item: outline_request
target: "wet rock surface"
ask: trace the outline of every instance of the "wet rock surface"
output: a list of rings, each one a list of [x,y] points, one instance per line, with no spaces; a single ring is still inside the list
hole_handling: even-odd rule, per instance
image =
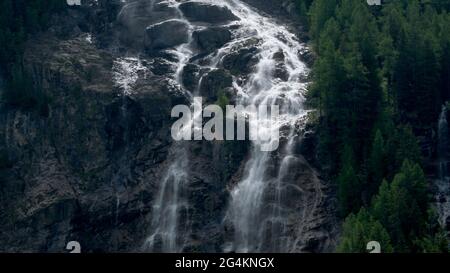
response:
[[[181,3],[179,11],[165,1],[141,0],[127,2],[99,0],[71,11],[72,15],[40,37],[28,42],[25,58],[26,68],[50,98],[45,115],[5,105],[0,106],[0,220],[0,251],[35,252],[65,252],[66,242],[74,240],[79,241],[84,252],[130,252],[151,251],[143,247],[151,231],[155,203],[168,170],[175,160],[177,147],[172,140],[170,128],[174,120],[169,117],[172,106],[190,103],[187,91],[194,95],[197,91],[209,102],[214,103],[223,95],[232,101],[237,97],[232,82],[248,79],[257,68],[262,43],[258,38],[250,38],[234,44],[229,54],[217,55],[220,48],[233,41],[240,27],[227,25],[233,22],[239,25],[240,19],[224,6],[191,2]],[[189,178],[182,195],[186,202],[186,210],[180,213],[178,230],[182,235],[177,240],[186,252],[223,252],[234,233],[232,224],[225,224],[231,189],[242,180],[252,145],[247,141],[224,141],[212,142],[198,141],[186,143]],[[331,251],[335,242],[333,201],[315,169],[304,158],[303,154],[314,153],[312,136],[296,152],[286,180],[290,186],[286,199],[289,217],[285,237],[292,241],[289,252]],[[275,75],[281,81],[288,81],[283,52],[271,56],[276,64]],[[196,55],[187,61],[174,50],[191,39]],[[266,225],[262,251],[278,250],[270,247],[276,225]],[[274,153],[274,159],[267,171],[273,178],[276,174],[282,155]],[[265,197],[267,209],[274,204],[275,192],[269,190]],[[186,22],[180,20],[182,16],[199,28],[191,33]],[[156,238],[153,251],[163,248],[163,238]],[[219,69],[210,69],[216,61]]]
[[[200,88],[200,94],[206,98],[211,102],[215,102],[218,98],[221,93],[225,92],[226,89],[231,88],[233,83],[232,76],[225,70],[221,69],[217,69],[210,72],[203,78]]]
[[[182,44],[188,42],[189,37],[188,32],[188,25],[184,22],[177,20],[169,20],[148,27],[146,30],[145,45],[146,50],[150,52],[156,50],[160,50],[177,46]]]
[[[219,6],[205,3],[193,2],[185,2],[187,3],[182,3],[179,7],[185,17],[189,20],[195,22],[200,22],[214,24],[225,24],[230,22],[239,20],[227,7]]]
[[[193,32],[193,38],[197,44],[200,50],[204,52],[211,52],[221,47],[231,40],[232,34],[227,28],[219,27],[213,27],[202,30]]]
[[[118,26],[120,27],[119,34],[120,39],[125,45],[141,48],[144,43],[145,37],[145,30],[149,27],[155,24],[160,23],[166,20],[177,18],[179,15],[175,8],[167,6],[162,0],[151,0],[149,1],[135,1],[127,4],[123,7],[118,15],[117,20]]]

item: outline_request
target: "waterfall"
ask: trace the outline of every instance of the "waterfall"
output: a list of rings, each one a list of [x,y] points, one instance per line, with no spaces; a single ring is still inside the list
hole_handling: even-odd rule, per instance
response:
[[[251,105],[258,106],[263,105],[279,107],[280,115],[276,122],[265,120],[256,120],[259,134],[270,135],[276,130],[282,133],[282,144],[277,152],[264,152],[262,146],[267,144],[267,140],[252,140],[252,149],[241,180],[230,190],[231,196],[224,222],[232,226],[234,231],[233,238],[223,246],[223,251],[250,252],[261,252],[265,251],[288,252],[292,249],[292,242],[286,234],[291,227],[285,208],[293,210],[292,204],[286,203],[287,195],[297,194],[301,196],[304,190],[289,178],[295,164],[304,160],[294,152],[307,111],[303,107],[304,93],[308,84],[303,80],[308,73],[307,67],[301,60],[300,55],[306,48],[287,28],[278,24],[271,18],[260,14],[240,0],[194,0],[188,2],[199,2],[226,7],[241,20],[221,25],[230,27],[233,35],[232,40],[214,52],[202,57],[203,61],[196,64],[204,71],[210,71],[220,68],[225,57],[239,48],[249,47],[248,43],[257,48],[255,55],[256,62],[252,71],[245,77],[233,76],[233,87],[237,92],[237,103],[246,106]],[[158,191],[153,207],[150,233],[144,247],[146,251],[161,252],[183,252],[183,240],[189,236],[186,224],[182,225],[181,216],[186,216],[189,208],[184,193],[189,182],[188,148],[180,141],[174,144],[170,152],[167,169],[158,185]],[[178,7],[182,3],[187,1],[166,0],[162,2],[178,9],[179,18],[189,26],[189,42],[165,51],[177,59],[173,64],[176,68],[172,78],[174,83],[184,89],[182,82],[183,69],[191,60],[195,53],[192,43],[193,31],[205,29],[207,25],[186,20]],[[130,84],[118,76],[118,81],[127,89]],[[307,218],[313,211],[308,212],[302,211],[300,217]],[[186,90],[192,98],[198,90],[191,90],[193,94]],[[198,87],[204,76],[200,76]],[[297,202],[308,202],[299,198]]]
[[[438,194],[437,198],[438,202],[437,205],[439,216],[439,221],[441,225],[445,228],[447,224],[447,220],[450,216],[450,178],[448,168],[450,160],[449,155],[449,131],[447,117],[447,107],[443,105],[442,111],[439,118],[438,127],[438,178],[436,182],[438,190]]]
[[[439,168],[439,179],[443,180],[448,179],[449,175],[448,170],[448,160],[449,162],[448,153],[449,146],[448,136],[449,134],[447,118],[447,107],[443,106],[441,114],[439,119],[438,130],[438,146]]]
[[[289,247],[284,238],[287,222],[282,211],[283,193],[286,189],[282,179],[289,170],[289,163],[296,158],[291,152],[294,145],[295,126],[307,113],[303,107],[304,98],[303,93],[307,85],[300,80],[307,72],[306,65],[299,59],[299,54],[304,48],[287,29],[276,24],[270,19],[260,15],[244,4],[239,1],[225,1],[226,5],[241,19],[241,39],[256,37],[261,41],[257,67],[247,82],[242,85],[235,83],[243,92],[240,99],[240,103],[246,105],[279,105],[281,117],[277,123],[270,123],[266,126],[257,125],[270,133],[270,130],[288,128],[284,130],[289,140],[283,151],[279,152],[281,162],[277,175],[273,176],[268,173],[269,166],[275,160],[273,153],[261,151],[261,143],[253,140],[251,157],[245,168],[245,174],[243,178],[231,192],[231,198],[227,216],[234,226],[234,240],[227,245],[225,251],[246,252],[274,251],[283,252],[289,252]],[[275,73],[276,63],[274,56],[281,53],[283,57],[282,64],[286,69],[288,75],[283,79],[278,78]],[[275,192],[275,199],[271,204],[265,203],[265,195],[273,191]],[[269,248],[263,246],[266,243],[270,244]],[[266,237],[269,237],[268,242],[264,242]],[[271,227],[267,233],[267,225]],[[272,209],[266,208],[272,205]]]
[[[188,206],[182,198],[184,189],[188,180],[187,165],[188,158],[185,149],[176,145],[180,149],[175,149],[177,159],[170,165],[166,175],[160,185],[158,196],[154,203],[152,214],[152,220],[151,227],[152,233],[146,241],[145,249],[155,252],[172,253],[182,251],[183,243],[183,238],[179,238],[178,233],[179,229],[186,230],[185,228],[179,226],[179,217],[180,213],[187,213]]]
[[[171,253],[182,252],[184,245],[183,241],[187,238],[187,223],[180,227],[180,215],[187,215],[188,209],[184,193],[188,182],[188,155],[186,147],[181,143],[175,143],[171,150],[169,157],[173,162],[169,166],[164,178],[161,182],[158,195],[153,206],[151,229],[151,234],[147,239],[143,249],[154,252]],[[191,24],[183,17],[182,13],[178,8],[179,2],[172,0],[167,0],[168,6],[176,8],[181,21],[186,22],[189,26],[189,35],[190,39],[188,42],[177,47],[173,50],[168,50],[168,53],[175,55],[177,62],[173,63],[176,68],[173,77],[174,84],[183,89],[182,77],[183,69],[193,55],[194,54],[190,45],[192,41],[192,34],[197,28]],[[184,232],[183,236],[179,236],[180,230]]]

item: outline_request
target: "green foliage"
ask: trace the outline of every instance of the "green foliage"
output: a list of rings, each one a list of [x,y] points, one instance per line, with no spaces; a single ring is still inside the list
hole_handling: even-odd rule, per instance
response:
[[[405,19],[407,22],[403,28],[404,37],[399,43],[398,50],[398,58],[393,71],[393,86],[400,117],[406,122],[413,122],[419,126],[426,126],[432,123],[439,114],[442,103],[439,92],[440,73],[436,73],[440,70],[439,58],[438,53],[439,49],[436,37],[432,32],[429,19],[420,13],[420,9],[416,1],[412,1],[407,10]],[[432,13],[427,15],[433,17]]]
[[[352,213],[344,221],[342,237],[337,249],[338,252],[365,252],[366,244],[370,241],[378,241],[383,246],[384,252],[446,252],[448,243],[445,234],[438,226],[434,211],[430,208],[426,181],[424,173],[418,164],[412,163],[406,159],[400,171],[395,177],[391,184],[384,180],[368,211],[363,207],[356,216]]]
[[[442,231],[439,232],[431,235],[426,235],[425,237],[418,240],[415,243],[418,247],[422,253],[447,253],[448,251],[448,242],[446,232]]]
[[[342,218],[352,212],[356,213],[359,209],[361,205],[359,202],[361,199],[361,186],[358,178],[353,167],[354,163],[353,158],[353,153],[350,147],[346,146],[343,157],[344,164],[340,173],[337,179],[338,189],[338,196],[340,207],[340,211]]]
[[[372,149],[368,161],[368,171],[367,184],[366,188],[368,192],[367,194],[369,201],[372,195],[377,193],[382,181],[385,176],[386,167],[385,162],[386,164],[386,156],[384,140],[381,132],[377,129],[375,136],[372,146]]]
[[[311,29],[313,37],[314,31],[321,31],[316,35],[315,46],[319,55],[313,71],[314,82],[308,95],[310,99],[317,102],[322,118],[320,129],[320,143],[319,150],[322,160],[330,164],[331,172],[335,173],[343,165],[339,163],[342,151],[339,147],[343,147],[347,143],[351,143],[352,148],[355,152],[355,160],[359,162],[368,152],[369,141],[374,125],[380,112],[383,98],[377,57],[377,40],[378,32],[375,18],[361,1],[343,1],[341,5],[329,0],[326,4],[319,1],[313,3],[310,11],[312,24]],[[334,11],[334,15],[329,16],[329,11]],[[336,151],[336,153],[329,153],[329,151]]]
[[[387,142],[387,160],[388,178],[392,178],[394,174],[399,171],[404,160],[408,159],[410,161],[415,163],[422,164],[422,158],[419,145],[415,136],[410,126],[400,126],[395,130],[394,134],[391,134]]]
[[[314,1],[312,0],[296,0],[295,3],[297,9],[304,26],[308,26],[308,12],[312,2]]]
[[[425,176],[420,166],[412,163],[406,159],[400,173],[396,175],[391,184],[384,182],[380,188],[379,194],[375,198],[373,204],[373,214],[386,228],[397,251],[406,251],[414,249],[414,245],[413,240],[424,232],[424,225],[427,219],[428,206],[427,185]]]
[[[221,107],[224,112],[226,110],[226,106],[230,104],[230,101],[225,92],[219,92],[217,102],[216,100],[215,104]]]
[[[430,203],[425,176],[421,168],[422,162],[421,150],[416,135],[431,131],[435,126],[442,104],[450,99],[450,23],[449,4],[442,1],[385,1],[381,7],[370,7],[364,1],[354,0],[314,0],[309,11],[309,31],[318,57],[312,71],[314,80],[307,94],[308,101],[318,108],[319,158],[329,176],[335,179],[341,217],[347,217],[340,251],[365,251],[366,238],[360,235],[351,236],[350,230],[358,234],[358,228],[351,226],[363,222],[367,227],[370,216],[387,230],[394,250],[400,252],[429,252],[444,251],[445,241],[439,229],[425,228],[438,222],[429,216]],[[364,220],[353,214],[365,206],[371,215]]]
[[[343,225],[343,230],[341,240],[337,248],[337,252],[344,253],[363,253],[368,252],[366,248],[367,244],[372,241],[378,241],[383,249],[380,250],[384,253],[390,253],[394,250],[391,245],[389,235],[385,228],[366,210],[362,208],[357,215],[350,214],[346,219]]]
[[[428,220],[426,226],[426,230],[425,235],[421,238],[417,239],[414,243],[418,247],[418,252],[429,253],[448,253],[449,249],[448,248],[449,242],[447,238],[447,232],[439,225],[438,220],[438,215],[434,207],[431,207],[428,211]]]
[[[312,4],[310,10],[310,30],[312,38],[315,39],[320,36],[322,29],[325,24],[333,15],[335,10],[336,4],[336,0],[315,0]]]

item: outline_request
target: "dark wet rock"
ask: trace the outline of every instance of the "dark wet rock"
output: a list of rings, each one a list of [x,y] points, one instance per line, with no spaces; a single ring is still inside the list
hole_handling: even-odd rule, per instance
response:
[[[200,76],[200,67],[194,64],[189,64],[184,67],[182,75],[183,80],[183,84],[186,88],[192,92],[197,88],[198,83]]]
[[[145,38],[146,29],[148,26],[162,22],[166,20],[177,18],[178,14],[175,8],[168,6],[160,0],[149,0],[145,1],[135,1],[125,5],[118,15],[117,21],[119,26],[119,38],[125,45],[137,48],[142,48]]]
[[[300,39],[306,41],[308,38],[302,22],[302,19],[299,14],[297,4],[295,0],[241,0],[256,8],[261,12],[265,13],[273,17],[278,21],[283,24],[289,26],[291,31],[297,34]]]
[[[286,67],[284,63],[279,63],[275,65],[274,76],[282,81],[288,81],[289,79],[289,72],[288,72]]]
[[[222,66],[226,69],[230,71],[234,75],[238,75],[247,74],[253,71],[254,66],[258,63],[258,59],[256,55],[258,52],[258,47],[252,47],[250,48],[243,48],[236,51],[224,57],[222,61]]]
[[[152,62],[150,68],[153,74],[161,76],[163,75],[167,75],[174,72],[174,68],[172,63],[168,62],[166,59],[162,58],[155,58]]]
[[[205,76],[203,77],[202,82],[200,88],[200,94],[205,97],[211,102],[215,102],[221,92],[225,92],[225,90],[232,87],[233,80],[231,75],[225,70],[221,69],[217,69],[210,72]]]
[[[274,76],[279,79],[283,81],[288,81],[289,79],[289,73],[284,62],[285,60],[285,56],[283,51],[281,50],[274,54],[272,58],[276,63],[274,71]]]
[[[139,252],[148,236],[152,220],[152,208],[161,183],[174,160],[170,152],[174,148],[170,134],[170,111],[175,104],[189,104],[186,93],[174,82],[172,74],[176,68],[177,56],[167,51],[159,51],[186,41],[184,31],[175,35],[179,29],[173,26],[146,41],[151,57],[141,55],[143,65],[149,70],[137,79],[130,94],[125,96],[112,80],[114,60],[128,53],[139,53],[144,47],[147,27],[178,18],[178,12],[157,0],[140,0],[128,2],[118,17],[113,10],[104,10],[108,3],[122,3],[118,0],[101,0],[88,8],[91,19],[83,26],[81,13],[60,26],[53,26],[49,32],[58,38],[44,36],[27,44],[24,62],[34,81],[42,84],[45,94],[49,95],[48,112],[45,116],[15,108],[0,107],[0,162],[0,193],[0,252],[66,252],[66,242],[74,240],[81,242],[83,252]],[[232,187],[242,180],[250,146],[248,141],[230,141],[202,142],[188,142],[189,158],[189,179],[186,189],[188,211],[180,215],[180,224],[189,226],[190,234],[180,233],[184,251],[221,252],[226,242],[232,240],[234,230],[225,217]],[[286,178],[291,181],[284,208],[289,214],[286,238],[292,241],[292,251],[332,251],[333,237],[325,232],[340,224],[334,223],[333,210],[326,202],[327,196],[318,175],[300,155],[299,150]],[[196,90],[198,81],[205,74],[200,92],[210,102],[215,102],[222,92],[233,103],[232,74],[241,76],[252,71],[257,60],[259,41],[254,38],[234,47],[232,55],[225,56],[222,69],[212,71],[199,69],[198,65],[207,62],[206,55],[200,55],[183,69],[183,83],[191,91]],[[216,27],[237,19],[226,8],[196,3],[191,20],[210,27]],[[225,35],[207,34],[202,37],[202,50],[209,51],[223,43]],[[264,247],[269,250],[269,243],[277,229],[267,225]],[[278,158],[276,154],[267,172],[272,178],[277,175]],[[88,43],[79,32],[93,32],[94,44]],[[314,148],[307,141],[301,152],[314,154]],[[275,192],[268,190],[268,208],[273,204]],[[156,237],[155,250],[162,250],[162,238]],[[274,54],[274,61],[282,62],[282,54]]]
[[[317,143],[317,137],[314,133],[310,132],[311,133],[305,133],[303,139],[299,145],[299,150],[298,152],[303,155],[308,161],[311,165],[316,165],[317,161],[316,155]]]
[[[182,3],[179,7],[182,12],[187,19],[194,22],[201,22],[215,24],[221,24],[228,23],[232,21],[236,21],[240,19],[234,15],[227,7],[218,6],[204,3],[194,2],[185,2],[187,3]]]
[[[188,42],[189,37],[188,30],[188,26],[186,23],[179,20],[170,20],[162,23],[156,24],[148,27],[146,30],[145,47],[147,51],[151,52],[155,50],[159,50],[174,47],[184,43]]]
[[[306,50],[300,53],[300,59],[306,64],[310,67],[312,67],[315,61],[316,57],[313,52],[309,50]]]
[[[199,49],[204,52],[211,52],[221,47],[227,43],[231,40],[232,36],[231,32],[227,28],[221,27],[213,27],[202,30],[193,32],[193,37]]]
[[[100,251],[128,251],[140,249],[147,232],[144,227],[150,226],[151,203],[161,175],[159,170],[167,158],[170,144],[170,109],[176,104],[187,102],[182,93],[170,90],[162,77],[152,76],[137,83],[135,93],[132,97],[119,96],[112,80],[113,57],[108,53],[97,49],[83,38],[64,41],[48,37],[28,43],[25,58],[27,71],[42,84],[43,89],[52,99],[48,104],[48,117],[14,108],[0,108],[0,139],[8,139],[8,143],[0,142],[0,150],[5,150],[14,162],[14,170],[1,170],[2,174],[8,180],[0,182],[0,251],[35,252],[65,252],[67,241],[76,240],[80,242],[85,252]],[[86,76],[88,72],[95,76],[96,82]]]
[[[284,62],[285,60],[285,55],[283,51],[284,50],[280,50],[273,55],[273,59],[278,62]]]

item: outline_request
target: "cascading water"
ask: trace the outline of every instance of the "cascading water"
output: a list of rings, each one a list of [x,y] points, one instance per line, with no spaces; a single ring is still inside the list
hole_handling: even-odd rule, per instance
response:
[[[255,72],[250,75],[249,80],[241,84],[235,81],[235,86],[242,91],[240,98],[240,103],[246,105],[278,105],[280,109],[280,119],[276,122],[258,124],[259,129],[265,130],[268,135],[274,130],[282,129],[292,141],[296,124],[306,113],[303,107],[304,98],[302,92],[306,86],[300,81],[307,71],[305,64],[300,60],[299,55],[303,47],[289,31],[257,13],[247,6],[239,1],[225,1],[226,5],[241,19],[241,27],[238,35],[239,39],[235,43],[239,43],[241,39],[256,38],[260,40],[258,59]],[[288,164],[294,157],[291,152],[294,142],[289,140],[284,152],[279,153],[282,162],[278,172],[278,177],[271,177],[267,172],[273,158],[271,153],[262,151],[260,141],[253,141],[253,148],[251,157],[245,168],[245,175],[232,191],[228,215],[234,227],[234,241],[228,245],[226,251],[246,252],[269,251],[287,252],[290,248],[283,238],[287,219],[283,218],[282,207],[283,177],[288,170]],[[276,76],[275,69],[277,64],[275,58],[277,54],[282,56],[282,62],[288,75],[283,79]],[[273,208],[265,210],[266,205],[264,197],[267,191],[275,191],[276,199],[272,204]],[[268,249],[263,246],[268,235],[270,245]],[[266,234],[266,224],[271,225],[270,234]],[[233,42],[229,44],[228,49],[233,47]],[[227,52],[224,48],[221,53]]]
[[[201,71],[211,71],[222,68],[224,59],[238,48],[247,47],[247,43],[256,48],[254,55],[255,62],[250,73],[244,77],[233,76],[233,87],[237,94],[237,104],[259,106],[263,105],[279,107],[280,115],[277,120],[257,120],[257,129],[262,138],[252,141],[252,149],[250,158],[246,164],[243,177],[231,191],[231,198],[224,222],[233,226],[233,238],[224,245],[224,251],[248,252],[288,252],[292,250],[294,242],[287,237],[287,231],[292,232],[286,210],[285,197],[293,192],[301,195],[304,191],[290,177],[292,166],[303,159],[293,151],[297,143],[302,122],[307,113],[303,106],[304,99],[303,92],[306,88],[306,84],[303,80],[308,72],[306,65],[300,60],[300,54],[305,48],[288,29],[276,23],[271,19],[260,14],[241,1],[237,0],[226,0],[222,1],[206,0],[184,1],[169,0],[159,2],[178,9],[179,18],[170,18],[182,21],[189,26],[189,42],[165,51],[174,56],[177,61],[172,64],[177,67],[173,75],[173,82],[183,88],[182,72],[185,66],[192,61],[192,57],[197,53],[192,42],[192,35],[194,31],[206,29],[209,25],[186,20],[179,8],[180,4],[186,2],[196,2],[227,7],[240,20],[221,25],[226,26],[232,31],[232,40],[214,52],[202,57],[202,61],[197,63]],[[187,149],[181,141],[173,145],[169,157],[172,161],[159,186],[159,191],[153,205],[151,231],[144,247],[146,251],[163,252],[182,252],[188,228],[185,223],[180,228],[180,217],[187,214],[189,205],[183,195],[189,180],[188,162],[189,156]],[[282,145],[277,152],[265,152],[262,146],[268,144],[266,136],[272,136],[274,131],[281,131]],[[195,96],[202,83],[203,75],[198,79],[197,90],[191,90],[191,97]],[[313,209],[309,212],[302,212],[305,219],[314,213]],[[307,202],[299,198],[297,202]]]
[[[438,178],[436,183],[438,188],[438,204],[437,204],[439,216],[439,220],[442,226],[445,227],[450,216],[450,178],[449,174],[448,167],[450,163],[449,152],[449,130],[447,118],[447,107],[443,106],[438,125]]]
[[[171,164],[160,186],[158,196],[154,203],[152,215],[151,234],[146,241],[145,246],[145,250],[154,252],[173,253],[183,251],[184,242],[184,238],[178,235],[181,229],[185,234],[188,228],[186,222],[183,227],[180,227],[180,214],[187,214],[188,206],[183,196],[188,180],[188,169],[187,164],[188,160],[188,156],[186,148],[182,143],[176,143],[172,149],[172,154],[168,157],[175,159]],[[185,66],[193,55],[190,45],[192,37],[190,38],[189,42],[181,45],[173,50],[168,50],[168,52],[174,55],[177,61],[174,65],[176,67],[173,79],[176,85],[182,88],[183,86],[181,75]],[[177,1],[170,0],[165,1],[169,6],[176,8],[180,18],[179,20],[189,24],[189,37],[191,37],[193,32],[196,28],[183,18],[182,12],[178,9],[179,4]]]
[[[188,156],[186,148],[180,143],[175,143],[170,152],[169,158],[173,159],[167,169],[159,186],[158,192],[153,205],[150,234],[144,244],[143,251],[174,253],[182,251],[184,238],[178,236],[179,231],[187,232],[186,223],[182,227],[179,219],[181,214],[187,215],[188,207],[184,198],[184,193],[188,178],[187,166]],[[132,95],[134,84],[138,81],[141,72],[146,70],[141,61],[138,57],[128,57],[126,58],[119,58],[115,61],[114,68],[114,78],[116,85],[122,89],[124,96]],[[184,67],[193,55],[191,47],[191,39],[188,42],[173,49],[167,50],[167,53],[173,55],[175,61],[171,61],[171,65],[175,68],[172,79],[169,79],[169,84],[182,89],[182,80],[181,75]],[[142,1],[142,8],[154,9],[156,3],[168,5],[166,7],[175,8],[177,15],[171,19],[189,24],[189,37],[191,37],[196,28],[183,18],[183,14],[178,8],[180,2],[173,0],[165,1],[150,1],[146,2]],[[133,4],[137,1],[122,1],[126,5]]]
[[[178,237],[179,223],[179,216],[182,212],[187,213],[187,205],[183,199],[183,191],[188,180],[187,168],[186,164],[188,160],[186,152],[182,147],[178,147],[175,152],[178,159],[170,166],[160,186],[158,195],[153,207],[151,228],[152,232],[145,245],[146,250],[157,252],[170,253],[178,252],[182,251],[183,239]]]

